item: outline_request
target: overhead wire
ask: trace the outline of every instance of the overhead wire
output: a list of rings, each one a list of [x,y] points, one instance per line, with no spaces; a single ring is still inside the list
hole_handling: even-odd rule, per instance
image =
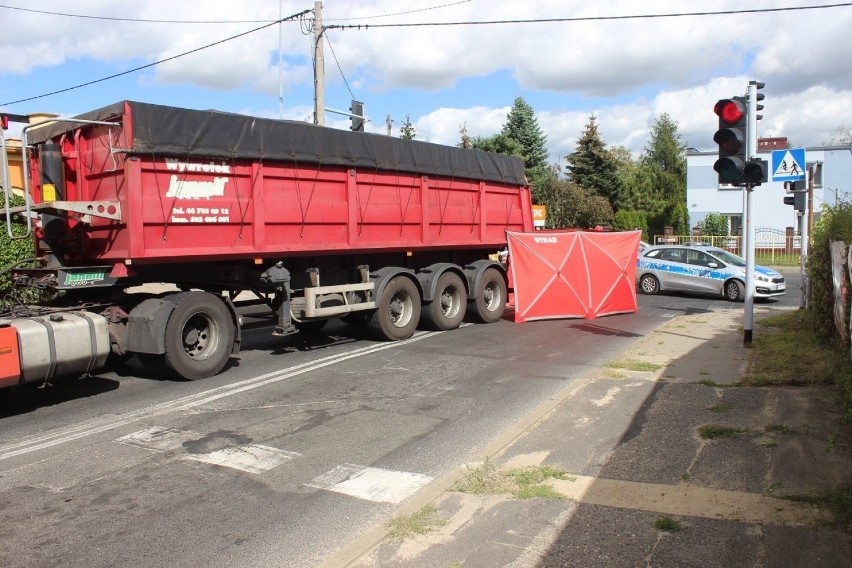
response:
[[[259,20],[189,20],[155,19],[101,16],[43,10],[0,4],[0,9],[4,9],[45,15],[84,19],[125,22],[145,23],[180,24],[211,24],[220,25],[225,24],[264,23],[275,22],[269,19]],[[328,20],[326,21],[349,21],[382,18],[419,13],[471,2],[472,0],[461,0],[454,2],[435,6],[400,12],[352,18],[343,18]]]
[[[324,21],[351,21],[382,18],[405,15],[424,12],[472,2],[474,0],[460,0],[455,2],[444,4],[437,6],[429,7],[394,13],[369,16],[346,18],[327,19]]]
[[[345,75],[342,69],[339,61],[337,57],[330,39],[329,34],[324,34],[325,39],[331,51],[336,64],[339,71],[348,91],[350,95],[354,101],[355,97],[352,91]]]
[[[11,105],[35,100],[81,88],[133,73],[148,68],[200,51],[250,34],[292,19],[299,18],[310,12],[310,10],[303,11],[271,22],[247,31],[188,51],[141,66],[111,75],[47,93],[8,102],[0,103],[0,106]]]
[[[656,14],[643,14],[608,16],[590,16],[563,18],[545,18],[477,21],[399,23],[379,24],[336,25],[323,26],[323,32],[332,29],[353,29],[386,28],[487,25],[603,21],[665,18],[783,12],[844,7],[852,6],[852,2],[776,8],[765,8]],[[1,8],[69,17],[75,17],[108,20],[159,23],[197,23],[201,24],[218,23],[251,23],[266,22],[265,24],[248,31],[157,61],[118,73],[40,95],[2,103],[0,105],[10,105],[35,100],[92,85],[152,67],[250,34],[292,19],[301,18],[304,34],[307,28],[306,22],[303,16],[313,10],[305,10],[287,17],[271,21],[261,20],[224,21],[152,20],[93,16],[43,11],[0,4]],[[467,2],[472,0],[461,1],[428,8],[398,13],[398,15],[446,7]],[[329,41],[333,55],[334,50]]]
[[[797,6],[778,8],[762,8],[731,10],[650,14],[643,14],[608,16],[586,16],[578,17],[519,19],[442,22],[422,22],[378,24],[334,25],[328,27],[341,29],[423,27],[457,26],[544,23],[559,23],[648,19],[707,16],[782,12],[832,8],[852,6],[852,2],[804,6]]]

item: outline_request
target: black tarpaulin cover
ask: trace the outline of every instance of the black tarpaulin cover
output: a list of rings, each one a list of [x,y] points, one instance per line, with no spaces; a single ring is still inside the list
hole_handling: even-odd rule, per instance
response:
[[[379,171],[416,173],[421,175],[490,181],[515,185],[527,185],[521,158],[498,154],[397,138],[379,134],[346,131],[299,122],[261,118],[212,110],[194,110],[129,101],[124,101],[75,117],[87,120],[126,120],[129,111],[133,139],[129,154],[280,161],[349,167]],[[80,128],[78,123],[60,122],[32,131],[32,141],[37,144],[67,131]]]

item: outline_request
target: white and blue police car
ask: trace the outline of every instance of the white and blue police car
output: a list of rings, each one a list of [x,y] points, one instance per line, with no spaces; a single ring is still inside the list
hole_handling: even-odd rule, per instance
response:
[[[637,261],[636,284],[644,294],[656,294],[661,291],[673,291],[718,294],[731,301],[740,301],[744,299],[745,281],[745,260],[730,252],[720,248],[704,245],[658,245],[649,248],[642,252]],[[786,291],[785,277],[776,271],[766,267],[755,265],[754,277],[755,283],[754,298],[767,298],[784,295]]]

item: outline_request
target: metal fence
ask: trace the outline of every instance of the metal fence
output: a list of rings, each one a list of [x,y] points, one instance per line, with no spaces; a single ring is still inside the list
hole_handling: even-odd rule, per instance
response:
[[[800,236],[787,236],[785,231],[771,228],[755,228],[755,260],[756,264],[787,266],[798,266],[801,259],[801,241]],[[699,236],[657,235],[654,239],[654,245],[667,244],[679,244],[700,243],[724,249],[738,255],[742,256],[742,236]]]

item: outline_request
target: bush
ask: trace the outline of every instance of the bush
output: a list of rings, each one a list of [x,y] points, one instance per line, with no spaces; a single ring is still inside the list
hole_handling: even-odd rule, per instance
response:
[[[840,203],[835,206],[825,206],[811,233],[811,245],[807,260],[807,273],[810,284],[809,306],[813,315],[817,331],[821,338],[827,340],[838,337],[833,317],[834,294],[832,280],[830,241],[843,241],[852,244],[852,203]],[[845,265],[843,273],[846,289],[851,289]],[[848,319],[849,315],[847,309],[845,326],[848,330]]]
[[[852,203],[840,203],[834,206],[825,206],[811,233],[811,245],[807,260],[807,274],[810,285],[810,294],[808,299],[809,313],[812,320],[815,334],[821,341],[834,344],[844,363],[838,366],[838,370],[834,375],[834,381],[847,412],[847,416],[852,416],[852,372],[850,372],[850,345],[848,335],[845,341],[841,339],[834,322],[834,295],[832,277],[830,245],[831,241],[842,241],[852,244]],[[843,274],[845,290],[851,290],[847,267],[844,263]],[[847,308],[845,314],[844,328],[849,330],[849,296],[847,292]]]
[[[698,222],[697,225],[700,229],[702,235],[711,236],[729,236],[728,218],[718,213],[709,213],[703,220]]]
[[[4,269],[14,264],[33,257],[34,253],[34,242],[32,236],[25,239],[11,239],[8,235],[5,225],[0,232],[0,269]],[[0,273],[0,293],[7,293],[11,288],[11,281],[6,273]],[[13,218],[13,234],[18,235],[25,235],[26,229],[22,222],[18,221]],[[12,207],[25,205],[23,199],[14,195],[10,197],[10,204]],[[0,188],[0,199],[5,203],[5,193]],[[4,226],[5,224],[5,213],[3,213]]]
[[[644,211],[624,210],[619,210],[614,216],[612,225],[614,230],[623,230],[627,231],[637,229],[642,230],[642,239],[649,242],[648,233],[648,226],[647,215]]]

